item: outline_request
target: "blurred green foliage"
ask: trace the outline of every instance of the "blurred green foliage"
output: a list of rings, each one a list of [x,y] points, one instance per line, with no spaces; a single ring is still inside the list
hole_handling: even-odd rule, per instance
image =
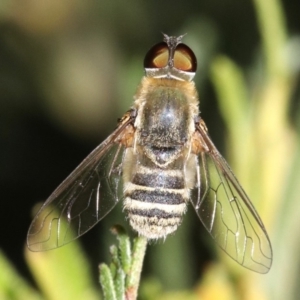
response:
[[[299,92],[300,48],[299,27],[293,27],[293,35],[288,29],[290,20],[286,18],[284,4],[296,5],[296,1],[282,2],[277,0],[231,1],[190,1],[188,6],[185,1],[146,2],[58,0],[13,0],[0,2],[0,49],[1,53],[0,84],[0,121],[1,155],[1,187],[12,181],[15,189],[24,192],[34,179],[30,172],[36,171],[41,144],[34,144],[35,138],[29,139],[28,152],[36,151],[33,159],[23,166],[29,176],[24,176],[20,164],[17,141],[26,138],[26,118],[42,118],[67,138],[85,143],[96,143],[114,128],[116,118],[130,107],[135,90],[143,74],[142,63],[144,54],[151,45],[161,40],[160,31],[176,35],[187,32],[184,42],[194,50],[198,58],[198,70],[196,81],[200,94],[202,114],[217,145],[221,147],[224,139],[226,158],[256,207],[269,233],[274,252],[274,261],[271,271],[266,275],[256,274],[242,268],[216,249],[191,212],[186,217],[183,224],[175,235],[168,238],[165,243],[157,243],[148,247],[140,291],[140,299],[150,300],[169,299],[233,299],[290,300],[299,298],[300,235],[299,200],[300,189],[299,132]],[[36,286],[31,284],[0,251],[0,299],[99,299],[100,290],[93,276],[98,265],[92,265],[78,244],[74,242],[60,249],[43,253],[31,253],[25,250],[25,257]],[[100,242],[88,245],[91,252],[108,252],[110,241],[105,232]],[[62,164],[67,157],[61,154],[61,145],[52,141],[52,136],[47,136],[52,152],[63,156],[58,164]],[[105,229],[124,215],[114,215],[103,221]],[[2,211],[8,215],[14,215],[2,202]],[[225,32],[233,31],[227,41],[221,34]],[[206,98],[215,95],[217,105]],[[29,194],[24,201],[30,211]],[[16,233],[8,231],[5,237],[13,237]],[[2,231],[12,230],[13,226],[7,225]],[[239,28],[234,21],[244,20]],[[250,37],[259,33],[259,40]],[[22,247],[12,246],[16,249],[21,253]],[[211,83],[214,92],[207,90]],[[258,41],[250,48],[250,41]],[[33,201],[40,200],[38,193]],[[21,128],[15,136],[15,128]],[[11,151],[9,145],[18,150]],[[48,173],[53,169],[46,167]],[[6,202],[13,201],[4,197]]]

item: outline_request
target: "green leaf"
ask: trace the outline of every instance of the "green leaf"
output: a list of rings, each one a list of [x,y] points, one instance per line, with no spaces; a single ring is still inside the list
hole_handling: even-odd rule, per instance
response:
[[[27,249],[25,253],[26,259],[31,270],[38,285],[48,300],[49,299],[57,300],[60,299],[73,299],[71,300],[81,299],[90,300],[99,299],[99,293],[95,288],[92,281],[90,268],[87,260],[77,242],[72,242],[72,243],[61,248],[50,251],[42,252],[32,252]]]
[[[131,250],[130,239],[123,227],[119,225],[115,225],[112,229],[112,232],[117,235],[117,238],[119,242],[119,247],[118,245],[119,251],[119,256],[122,267],[125,273],[128,274],[131,264]]]
[[[42,299],[41,295],[31,287],[28,284],[17,272],[12,265],[1,251],[0,252],[0,299],[12,299],[19,300],[26,299],[35,300]]]
[[[114,284],[113,279],[111,272],[109,268],[106,264],[102,264],[99,266],[100,276],[100,281],[102,288],[105,300],[117,300],[117,298]]]

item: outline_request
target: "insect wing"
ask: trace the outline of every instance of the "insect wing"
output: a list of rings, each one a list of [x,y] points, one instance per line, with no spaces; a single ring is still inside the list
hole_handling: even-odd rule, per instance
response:
[[[115,141],[121,134],[126,124],[119,127],[87,157],[51,195],[43,205],[32,222],[27,235],[27,244],[29,249],[33,251],[42,251],[57,248],[79,237],[89,230],[106,215],[108,214],[118,201],[121,188],[121,167],[123,155],[125,147]]]
[[[254,207],[233,173],[227,163],[215,147],[204,129],[198,126],[198,130],[208,150],[199,154],[200,168],[198,165],[198,187],[193,192],[192,201],[198,216],[208,231],[223,250],[236,261],[243,266],[254,271],[261,273],[267,273],[271,267],[272,261],[272,250],[269,238],[262,222]]]

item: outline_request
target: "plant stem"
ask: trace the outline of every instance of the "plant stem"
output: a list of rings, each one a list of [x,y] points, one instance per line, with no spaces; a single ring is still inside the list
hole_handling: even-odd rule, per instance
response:
[[[102,287],[105,300],[136,300],[138,291],[143,263],[147,244],[147,239],[144,237],[136,237],[133,241],[133,245],[131,245],[130,239],[124,228],[119,225],[115,225],[112,229],[112,232],[117,236],[118,242],[118,248],[114,245],[110,247],[110,252],[112,257],[112,261],[109,268],[106,264],[100,264],[100,283]]]
[[[133,300],[137,299],[137,293],[139,285],[141,272],[143,264],[146,249],[147,243],[147,239],[144,237],[139,237],[135,238],[133,246],[133,252],[131,268],[130,272],[128,275],[126,293],[126,300]]]

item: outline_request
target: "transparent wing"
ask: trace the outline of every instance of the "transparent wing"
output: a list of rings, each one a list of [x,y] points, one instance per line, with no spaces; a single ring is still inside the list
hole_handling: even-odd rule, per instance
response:
[[[267,273],[271,267],[272,261],[272,250],[269,238],[262,222],[254,207],[225,160],[217,150],[208,136],[205,129],[199,126],[197,128],[207,149],[199,154],[200,165],[197,170],[199,186],[193,191],[192,201],[196,211],[200,219],[208,231],[223,250],[236,261],[243,266],[259,273]]]
[[[121,176],[121,166],[125,147],[116,141],[123,131],[129,121],[125,124],[122,124],[81,163],[58,188],[54,191],[43,205],[32,222],[27,235],[27,244],[29,249],[33,251],[42,251],[57,248],[79,237],[89,230],[106,215],[109,213],[119,200],[119,195]]]

